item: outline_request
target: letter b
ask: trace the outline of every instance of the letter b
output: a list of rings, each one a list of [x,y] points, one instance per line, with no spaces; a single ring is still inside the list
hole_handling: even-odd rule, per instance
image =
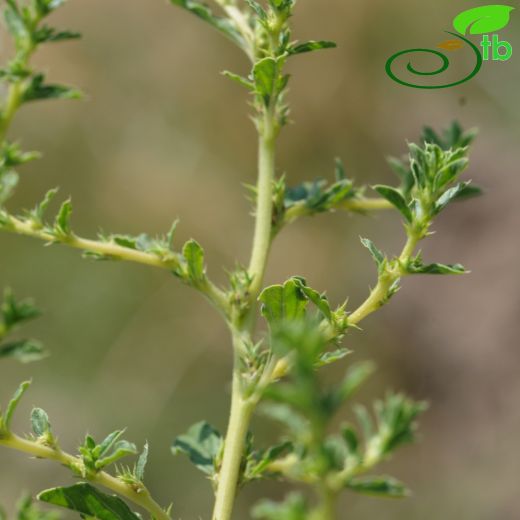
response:
[[[498,35],[494,34],[492,42],[493,58],[494,61],[505,61],[509,60],[512,56],[512,46],[509,42],[505,41],[499,41]],[[501,51],[501,49],[505,49],[505,52]]]

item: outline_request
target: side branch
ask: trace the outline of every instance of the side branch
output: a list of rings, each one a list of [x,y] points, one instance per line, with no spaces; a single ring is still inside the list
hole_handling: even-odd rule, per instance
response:
[[[394,208],[386,199],[380,198],[369,198],[363,197],[361,198],[354,198],[346,201],[342,201],[338,204],[332,206],[328,211],[331,212],[338,210],[359,213],[364,213],[372,211],[387,210]],[[286,210],[281,227],[292,223],[300,217],[312,216],[318,213],[317,212],[303,203],[292,206]]]
[[[122,260],[160,268],[171,272],[182,278],[187,283],[202,292],[215,307],[226,315],[227,311],[227,298],[225,292],[212,283],[204,273],[195,280],[181,274],[186,271],[190,271],[186,258],[181,254],[170,251],[163,253],[154,253],[126,247],[110,241],[104,242],[80,237],[72,233],[60,235],[40,227],[34,226],[30,220],[26,221],[11,215],[2,215],[2,229],[15,234],[32,237],[46,242],[50,244],[59,243],[105,259]]]
[[[150,513],[151,517],[157,520],[170,520],[169,516],[164,510],[151,496],[149,492],[146,488],[140,488],[136,490],[131,486],[123,482],[117,478],[103,471],[88,476],[87,480],[104,487],[127,499]],[[82,467],[83,462],[79,458],[64,452],[59,449],[54,449],[36,442],[28,440],[12,434],[8,436],[0,439],[0,445],[17,451],[23,452],[40,459],[45,459],[54,461],[74,470]]]

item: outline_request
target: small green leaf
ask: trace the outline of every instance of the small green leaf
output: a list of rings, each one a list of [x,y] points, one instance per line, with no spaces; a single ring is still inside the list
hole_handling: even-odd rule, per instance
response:
[[[408,223],[411,223],[413,219],[412,211],[410,209],[405,199],[400,191],[394,188],[387,186],[381,185],[377,185],[373,187],[378,193],[392,204],[403,216]]]
[[[256,14],[258,17],[262,22],[266,22],[268,18],[267,15],[266,11],[264,9],[257,1],[253,0],[245,0],[246,2]]]
[[[138,453],[136,446],[134,444],[124,440],[120,440],[114,444],[111,452],[106,452],[105,451],[106,455],[95,462],[95,468],[99,470],[125,457],[130,455],[134,455]]]
[[[335,160],[335,175],[336,181],[343,181],[347,179],[347,177],[345,167],[343,162],[342,159],[337,157]]]
[[[386,396],[384,400],[376,401],[374,407],[377,419],[378,431],[377,435],[379,448],[382,457],[393,452],[400,446],[407,443],[413,442],[415,438],[416,422],[416,418],[428,408],[427,402],[415,402],[401,394],[391,393]],[[372,437],[370,433],[366,438]]]
[[[331,352],[326,352],[321,354],[316,364],[317,368],[318,368],[332,364],[344,358],[352,352],[351,350],[345,348],[341,348]]]
[[[33,340],[19,340],[3,344],[0,347],[0,358],[13,358],[22,363],[28,363],[40,360],[48,356],[48,354],[40,343]]]
[[[123,430],[117,430],[111,433],[98,445],[96,447],[93,454],[97,457],[100,457],[108,453],[125,432],[124,428]]]
[[[136,464],[135,471],[135,475],[137,479],[141,482],[145,481],[144,480],[145,469],[147,462],[148,458],[149,448],[148,442],[146,442],[143,448],[143,450],[138,459]]]
[[[252,517],[257,520],[308,520],[309,516],[308,510],[305,501],[301,495],[293,493],[288,496],[284,502],[278,503],[268,500],[263,500],[252,509]]]
[[[266,474],[270,472],[269,466],[274,462],[292,452],[293,448],[293,443],[287,441],[271,447],[271,448],[257,452],[253,452],[252,456],[247,462],[247,466],[244,473],[244,477],[245,481],[250,481],[266,477]]]
[[[130,510],[124,501],[114,495],[106,495],[87,483],[79,483],[69,487],[60,487],[47,490],[38,494],[38,500],[54,505],[63,507],[74,511],[85,517],[91,517],[101,520],[141,520],[140,516]]]
[[[45,511],[39,508],[34,504],[31,495],[26,495],[17,503],[16,510],[16,514],[15,518],[18,520],[60,520],[60,515],[55,511]],[[1,513],[0,515],[0,519],[2,519]]]
[[[300,289],[307,298],[308,300],[312,302],[323,315],[326,318],[330,321],[332,320],[332,313],[329,302],[325,294],[321,294],[317,291],[307,286],[305,280],[302,278],[296,278],[296,277],[292,279],[296,282]]]
[[[349,489],[358,493],[381,497],[394,498],[402,498],[410,495],[409,490],[399,481],[390,477],[359,477],[351,479],[346,485]]]
[[[11,290],[7,289],[4,292],[4,300],[1,307],[3,325],[4,325],[6,332],[8,332],[21,323],[27,321],[34,319],[40,315],[40,311],[33,304],[32,300],[28,299],[17,301],[14,296]]]
[[[366,407],[362,405],[358,404],[353,407],[354,412],[359,423],[361,427],[364,437],[367,439],[371,438],[374,430],[374,426],[373,421]]]
[[[31,423],[33,432],[37,437],[41,437],[46,435],[51,432],[51,427],[48,415],[43,409],[39,408],[34,408],[31,413]]]
[[[346,424],[341,427],[341,435],[348,449],[349,453],[354,454],[358,454],[359,444],[359,440],[357,434],[352,426]]]
[[[273,95],[278,78],[278,63],[276,59],[269,57],[261,60],[256,63],[253,68],[253,76],[255,83],[256,92],[264,101],[267,106],[270,102],[271,96]]]
[[[29,212],[30,217],[36,225],[40,227],[43,226],[45,213],[47,210],[50,204],[58,192],[58,188],[53,188],[55,189],[48,190],[45,195],[43,201],[38,204],[34,209]]]
[[[10,401],[8,405],[5,413],[3,416],[3,423],[6,430],[8,431],[15,411],[20,401],[24,394],[31,385],[31,381],[26,381],[21,384],[18,388]]]
[[[8,30],[15,40],[17,48],[22,48],[30,45],[30,38],[31,36],[30,31],[21,13],[18,9],[13,7],[15,4],[11,4],[4,10],[4,16]]]
[[[58,31],[53,28],[45,26],[38,29],[34,34],[34,39],[38,44],[51,42],[54,43],[65,41],[73,40],[81,38],[81,34],[77,32],[67,31]]]
[[[172,446],[172,453],[175,455],[182,453],[186,454],[194,465],[203,472],[209,475],[215,475],[217,468],[217,462],[223,445],[223,441],[222,437],[218,431],[206,422],[201,422],[191,426],[187,433],[176,438]]]
[[[510,13],[515,8],[507,5],[488,5],[470,9],[462,12],[454,19],[453,24],[455,30],[462,34],[481,34],[497,32],[507,26],[510,20]]]
[[[70,199],[67,199],[61,206],[57,216],[55,220],[54,227],[54,232],[61,238],[70,236],[71,233],[70,220],[72,212],[72,204]]]
[[[250,91],[254,91],[255,87],[255,86],[252,82],[240,75],[233,73],[229,71],[223,71],[222,74],[250,90]]]
[[[184,245],[182,253],[187,263],[189,279],[194,282],[199,282],[205,279],[204,252],[202,248],[194,239],[190,240]]]
[[[365,238],[361,238],[361,242],[363,246],[367,248],[371,254],[377,265],[379,270],[382,268],[386,259],[384,253],[377,248],[371,240]]]
[[[13,194],[15,189],[18,184],[19,180],[19,175],[14,171],[8,171],[2,175],[0,172],[0,206],[4,204]]]
[[[444,192],[436,201],[434,207],[434,214],[438,214],[451,202],[464,195],[464,193],[468,186],[468,183],[461,183]]]
[[[42,74],[38,74],[33,77],[31,82],[25,91],[23,97],[23,102],[27,102],[46,99],[80,99],[84,96],[78,89],[68,86],[44,84],[44,77]]]
[[[481,187],[466,183],[466,186],[459,190],[457,194],[453,200],[455,201],[464,200],[469,198],[481,196],[484,193]]]
[[[466,269],[460,264],[445,264],[435,263],[427,265],[415,264],[411,263],[408,267],[407,271],[411,274],[421,274],[444,275],[458,275],[467,273]]]
[[[372,375],[375,370],[375,365],[370,362],[363,362],[352,366],[348,370],[344,378],[332,395],[333,399],[333,407],[336,408],[344,402],[352,397],[359,388],[366,380],[366,379]]]
[[[232,21],[228,19],[214,15],[210,8],[203,4],[192,0],[170,0],[172,4],[182,7],[201,19],[205,21],[229,38],[241,48],[245,48],[246,46],[243,37],[237,29]]]
[[[289,54],[294,55],[299,54],[325,49],[336,48],[337,46],[335,42],[329,41],[316,41],[312,40],[302,43],[296,43],[290,46],[287,50]]]
[[[282,321],[295,321],[304,317],[308,301],[301,289],[301,281],[297,278],[293,278],[284,283],[284,285],[276,285],[268,287],[262,291],[258,299],[262,304],[261,312],[271,326]]]

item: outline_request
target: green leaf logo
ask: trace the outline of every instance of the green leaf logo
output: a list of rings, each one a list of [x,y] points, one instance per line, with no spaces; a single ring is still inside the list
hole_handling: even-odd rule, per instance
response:
[[[483,34],[497,31],[507,26],[510,19],[510,13],[515,8],[505,5],[488,5],[467,10],[461,13],[454,19],[453,24],[454,28],[461,34]]]

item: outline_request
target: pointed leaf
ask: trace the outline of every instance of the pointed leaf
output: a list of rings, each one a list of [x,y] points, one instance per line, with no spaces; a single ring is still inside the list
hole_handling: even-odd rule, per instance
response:
[[[204,253],[203,249],[194,239],[190,240],[184,245],[182,253],[187,263],[189,279],[194,282],[202,281],[205,276]]]
[[[13,358],[22,363],[28,363],[40,360],[48,356],[48,354],[40,343],[33,340],[19,340],[3,344],[0,347],[0,358]]]
[[[37,496],[38,500],[54,505],[63,507],[74,511],[85,517],[91,517],[100,520],[141,520],[140,516],[130,510],[126,503],[115,495],[108,495],[101,492],[89,484],[85,483],[79,483],[69,487],[60,487],[47,490],[42,492]]]
[[[41,73],[33,77],[31,83],[24,92],[22,101],[27,102],[46,99],[82,99],[82,93],[77,89],[72,87],[61,85],[44,84],[44,77]]]
[[[12,420],[15,411],[20,401],[24,394],[31,385],[31,381],[26,381],[21,384],[18,388],[10,401],[8,405],[5,413],[3,417],[3,421],[5,428],[9,431],[10,424]]]
[[[187,433],[178,437],[174,442],[172,446],[172,453],[175,455],[182,453],[186,454],[194,465],[203,472],[209,475],[214,475],[216,472],[216,462],[222,448],[223,442],[222,437],[218,431],[206,422],[201,422],[192,426]]]
[[[329,302],[326,296],[311,288],[307,286],[305,280],[302,278],[292,278],[296,283],[305,296],[312,302],[323,315],[326,318],[330,321],[332,318],[332,313]]]
[[[371,375],[372,375],[375,369],[375,365],[370,362],[362,362],[350,367],[341,383],[334,393],[334,397],[335,405],[338,406],[353,396],[353,395],[366,380]]]
[[[143,448],[143,450],[138,459],[136,464],[135,473],[136,478],[143,483],[144,477],[146,464],[148,459],[149,447],[148,442],[146,442]]]
[[[348,488],[358,493],[371,495],[380,497],[395,498],[402,498],[410,495],[409,490],[399,481],[390,477],[358,477],[350,480],[347,485]]]
[[[371,240],[365,238],[361,238],[362,245],[366,247],[370,252],[380,270],[385,261],[385,256],[374,244]]]
[[[316,41],[312,40],[305,42],[301,43],[297,43],[289,47],[287,51],[292,55],[300,54],[324,49],[336,48],[337,46],[335,42],[329,41]]]
[[[434,208],[434,214],[438,214],[451,202],[464,195],[464,193],[467,188],[469,183],[461,183],[444,192],[435,203]]]
[[[236,43],[240,48],[245,48],[245,44],[244,39],[231,20],[214,15],[210,8],[203,4],[192,0],[170,0],[172,4],[179,6],[189,11],[196,16],[205,21]]]
[[[64,237],[69,236],[71,232],[70,224],[70,220],[72,212],[72,204],[70,199],[67,199],[62,205],[55,220],[54,226],[54,230],[59,236]]]
[[[236,82],[245,87],[249,90],[252,91],[255,89],[255,85],[250,81],[242,76],[236,74],[229,71],[223,71],[222,74]]]
[[[394,188],[387,186],[381,185],[377,185],[373,187],[378,193],[392,204],[403,216],[408,223],[411,223],[413,219],[412,213],[401,192]]]
[[[267,15],[266,11],[264,9],[257,1],[253,0],[245,0],[246,2],[257,15],[259,19],[263,22],[266,22],[268,18]]]
[[[422,274],[445,275],[458,275],[467,273],[466,269],[460,264],[447,264],[433,263],[435,264],[423,265],[418,265],[410,264],[407,271],[411,274]]]

